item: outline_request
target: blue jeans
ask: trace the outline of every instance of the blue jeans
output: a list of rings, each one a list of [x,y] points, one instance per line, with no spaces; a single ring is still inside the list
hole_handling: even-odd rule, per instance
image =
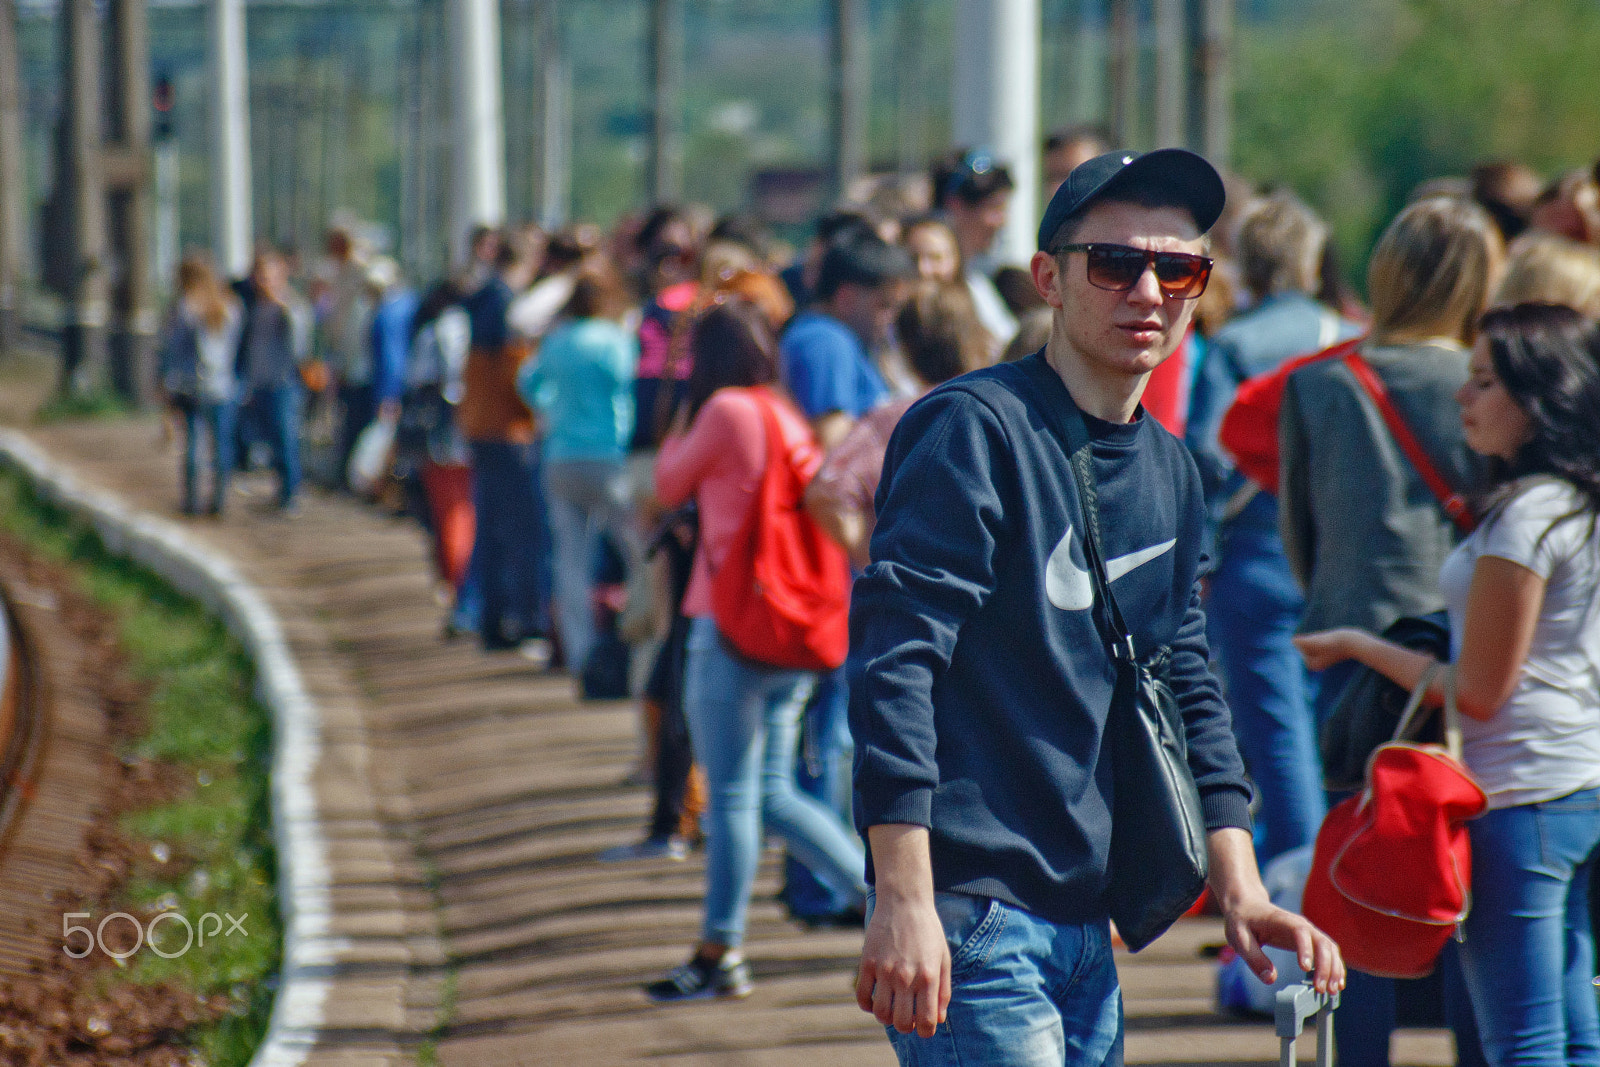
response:
[[[628,513],[625,468],[622,461],[572,459],[548,461],[544,464],[543,479],[552,544],[554,612],[568,668],[575,677],[581,674],[595,640],[595,617],[592,599],[596,561],[603,533],[609,533],[614,544],[623,552],[629,570],[638,565],[641,554]]]
[[[1494,1067],[1520,1067],[1600,1064],[1600,1027],[1594,990],[1594,949],[1588,909],[1588,891],[1600,841],[1600,789],[1586,789],[1552,801],[1493,810],[1469,824],[1473,866],[1473,906],[1466,923],[1461,957],[1487,1057]]]
[[[199,439],[203,431],[210,438],[212,482],[210,509],[219,514],[224,510],[227,488],[234,462],[235,429],[237,406],[233,401],[212,402],[202,401],[184,411],[185,436],[183,460],[183,509],[188,512],[197,511],[199,496]]]
[[[548,564],[545,519],[537,484],[536,452],[532,445],[490,441],[472,441],[471,445],[476,529],[474,553],[478,558],[482,600],[480,638],[490,648],[504,647],[545,631],[548,586],[541,581],[541,567]]]
[[[706,890],[703,941],[733,947],[742,943],[747,911],[762,846],[763,826],[781,836],[791,851],[833,890],[861,899],[865,895],[864,854],[858,839],[831,810],[794,790],[794,765],[800,714],[815,681],[812,673],[763,666],[738,656],[725,643],[710,617],[692,619],[687,644],[685,707],[693,749],[708,778],[708,809],[702,821],[706,836]]]
[[[278,502],[281,507],[290,508],[296,500],[301,479],[301,389],[296,383],[291,382],[281,385],[256,388],[250,402],[257,428],[271,449],[273,465],[279,480]]]
[[[901,1067],[1095,1067],[1122,1062],[1123,1015],[1108,923],[1056,924],[998,900],[941,892],[936,894],[936,904],[951,952],[952,994],[947,1019],[930,1039],[886,1028]]]
[[[796,772],[796,783],[801,791],[836,811],[848,821],[850,810],[850,770],[853,748],[848,722],[848,686],[845,667],[820,676],[814,695],[806,707],[800,760]],[[852,899],[831,892],[801,863],[792,856],[786,861],[784,899],[792,915],[802,918],[826,918],[844,912],[853,903]]]
[[[1236,740],[1260,796],[1258,856],[1263,866],[1279,854],[1312,843],[1326,811],[1312,700],[1313,687],[1303,662],[1291,641],[1304,609],[1304,598],[1290,570],[1276,526],[1277,503],[1269,494],[1259,493],[1237,518],[1221,527],[1217,569],[1212,573],[1207,613],[1225,678]]]

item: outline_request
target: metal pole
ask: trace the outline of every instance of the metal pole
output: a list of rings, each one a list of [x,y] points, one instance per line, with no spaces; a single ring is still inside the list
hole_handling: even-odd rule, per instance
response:
[[[830,92],[832,120],[830,162],[831,189],[836,199],[844,199],[855,181],[865,170],[866,71],[867,67],[866,44],[857,0],[832,0]]]
[[[500,225],[505,217],[504,140],[501,82],[501,37],[498,0],[447,0],[453,92],[454,188],[451,242],[459,256],[464,255],[470,228],[480,224]]]
[[[1155,13],[1156,46],[1155,137],[1157,147],[1184,146],[1187,141],[1185,134],[1187,110],[1187,39],[1185,28],[1184,0],[1156,0]]]
[[[681,198],[683,157],[681,122],[683,67],[683,0],[650,0],[649,68],[652,92],[648,171],[649,195],[655,203],[671,202]]]
[[[1139,81],[1138,15],[1135,0],[1111,0],[1110,44],[1108,62],[1112,96],[1110,121],[1113,133],[1119,147],[1136,147],[1138,139]]]
[[[154,402],[156,389],[156,345],[158,318],[151,268],[152,223],[153,217],[151,139],[152,107],[146,0],[112,0],[109,9],[112,25],[115,56],[118,149],[124,160],[123,172],[110,204],[122,273],[115,291],[114,378],[117,391],[140,408]]]
[[[924,169],[928,161],[926,142],[926,97],[923,84],[924,36],[923,0],[900,0],[898,7],[898,45],[894,52],[896,86],[897,164],[901,175],[912,175]]]
[[[999,263],[1026,263],[1034,250],[1038,215],[1039,161],[1039,40],[1042,29],[1039,0],[957,0],[955,23],[956,58],[953,85],[953,130],[956,143],[990,148],[998,162],[1008,166],[1015,184],[1006,223],[996,243],[995,256]]]
[[[63,391],[70,395],[94,395],[107,387],[108,262],[106,201],[102,167],[101,136],[102,107],[100,27],[93,0],[65,0],[63,11],[64,60],[67,70],[67,98],[63,111],[63,150],[59,175],[66,194],[62,199],[70,236],[65,290],[68,308],[63,339]]]
[[[1074,69],[1071,80],[1072,94],[1069,104],[1069,117],[1076,123],[1103,122],[1107,113],[1106,94],[1106,59],[1107,38],[1104,0],[1081,0],[1079,21],[1072,50]]]
[[[571,91],[570,72],[563,52],[558,0],[540,0],[538,11],[538,33],[542,89],[541,98],[542,112],[539,141],[540,157],[540,221],[548,229],[566,224],[570,204],[571,118]]]
[[[212,243],[219,269],[229,276],[242,277],[249,269],[252,253],[253,231],[251,176],[251,144],[244,0],[208,0],[208,38],[211,103],[210,177],[213,221]]]
[[[1233,0],[1204,0],[1200,65],[1202,82],[1203,118],[1201,136],[1201,152],[1216,165],[1226,168],[1231,156],[1232,120],[1232,66],[1234,7]]]
[[[16,0],[0,0],[0,357],[15,348],[19,336],[20,290],[26,222],[19,65]]]

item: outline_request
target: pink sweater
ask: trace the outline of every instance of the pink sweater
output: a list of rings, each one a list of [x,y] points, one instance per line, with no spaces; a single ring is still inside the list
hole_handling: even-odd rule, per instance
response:
[[[654,466],[658,502],[672,508],[694,496],[699,508],[700,539],[683,605],[684,614],[691,617],[711,616],[710,579],[744,524],[755,497],[767,459],[766,429],[759,403],[748,388],[728,387],[716,391],[701,409],[687,432],[664,439]],[[809,479],[821,464],[822,457],[809,425],[788,400],[778,397],[779,424],[784,441],[797,457],[804,475]]]

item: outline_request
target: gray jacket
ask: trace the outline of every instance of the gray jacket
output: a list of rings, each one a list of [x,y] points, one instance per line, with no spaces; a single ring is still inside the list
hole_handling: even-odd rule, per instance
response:
[[[1400,616],[1430,612],[1444,607],[1438,584],[1439,570],[1460,534],[1389,432],[1378,409],[1341,361],[1327,360],[1305,366],[1289,376],[1280,413],[1280,528],[1290,565],[1307,594],[1301,633],[1348,625],[1380,631]],[[1477,485],[1479,465],[1465,445],[1455,393],[1467,378],[1468,352],[1442,345],[1367,346],[1361,352],[1385,384],[1403,419],[1442,475],[1460,493]]]

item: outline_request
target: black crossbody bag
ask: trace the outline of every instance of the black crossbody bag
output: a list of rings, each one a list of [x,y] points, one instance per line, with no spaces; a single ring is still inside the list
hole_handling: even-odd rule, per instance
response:
[[[1180,710],[1165,677],[1171,651],[1164,646],[1142,661],[1111,589],[1101,547],[1097,487],[1092,465],[1090,436],[1081,411],[1074,405],[1070,416],[1050,401],[1039,375],[1056,373],[1038,356],[1019,361],[1040,388],[1040,397],[1067,445],[1086,526],[1081,540],[1095,587],[1095,621],[1117,673],[1103,744],[1111,754],[1113,772],[1112,829],[1107,896],[1110,915],[1128,949],[1137,953],[1161,935],[1194,904],[1205,888],[1208,866],[1205,826],[1198,790],[1187,761],[1186,737]]]

